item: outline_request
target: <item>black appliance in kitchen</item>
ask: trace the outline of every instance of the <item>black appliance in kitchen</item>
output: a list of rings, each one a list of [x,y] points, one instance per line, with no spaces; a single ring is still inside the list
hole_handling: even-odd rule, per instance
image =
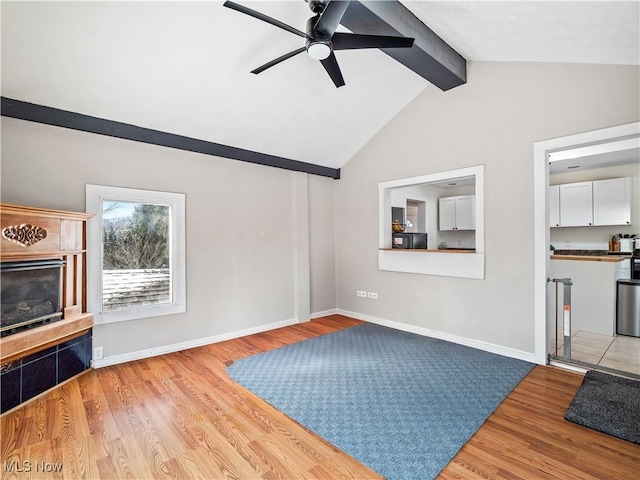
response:
[[[392,226],[393,230],[392,237],[392,247],[400,249],[427,249],[427,233],[414,233],[404,232],[406,226],[405,221],[405,209],[400,207],[392,207]]]
[[[635,250],[633,255],[630,261],[631,263],[631,278],[634,279],[640,279],[640,250]]]
[[[634,247],[631,260],[630,259],[631,265],[631,279],[640,279],[640,239],[634,239]]]
[[[392,233],[392,244],[393,248],[410,249],[427,249],[427,233]]]

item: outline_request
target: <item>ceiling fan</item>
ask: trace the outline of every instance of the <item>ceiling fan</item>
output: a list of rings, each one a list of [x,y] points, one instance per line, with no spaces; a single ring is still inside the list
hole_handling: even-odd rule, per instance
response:
[[[322,65],[334,83],[336,87],[346,85],[334,54],[335,50],[382,48],[409,48],[413,46],[414,39],[409,37],[356,34],[335,32],[351,1],[325,0],[305,0],[314,14],[307,22],[306,33],[261,13],[231,1],[225,1],[224,6],[235,10],[263,21],[306,39],[305,46],[289,52],[255,69],[251,73],[258,74],[269,68],[306,50],[310,57],[320,61]]]

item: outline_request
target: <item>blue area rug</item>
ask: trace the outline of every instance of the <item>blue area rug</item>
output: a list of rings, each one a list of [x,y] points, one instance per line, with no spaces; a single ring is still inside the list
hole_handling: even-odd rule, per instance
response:
[[[501,356],[443,341],[372,324],[363,324],[239,360],[226,369],[232,378],[298,422],[388,479],[434,479],[503,400],[534,366],[530,363]]]

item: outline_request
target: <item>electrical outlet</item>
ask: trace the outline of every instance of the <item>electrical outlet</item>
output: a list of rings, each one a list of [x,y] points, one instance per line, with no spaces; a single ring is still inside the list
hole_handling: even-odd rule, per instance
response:
[[[378,299],[378,294],[374,292],[368,292],[367,295],[368,298],[371,299]]]
[[[103,359],[104,354],[102,345],[94,348],[94,354],[93,356],[94,360],[98,360]]]
[[[367,292],[365,291],[356,291],[357,297],[366,298],[367,296]]]

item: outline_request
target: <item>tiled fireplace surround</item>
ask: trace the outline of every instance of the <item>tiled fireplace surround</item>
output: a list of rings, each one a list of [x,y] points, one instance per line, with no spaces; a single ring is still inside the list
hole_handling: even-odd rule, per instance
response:
[[[79,374],[90,368],[92,345],[91,329],[79,337],[64,342],[19,359],[2,363],[1,384],[1,412],[4,413]]]
[[[90,368],[92,345],[92,334],[93,316],[86,312],[86,221],[92,216],[87,214],[5,204],[0,204],[2,237],[0,241],[0,259],[3,265],[7,263],[49,259],[63,260],[61,288],[61,307],[62,319],[0,338],[1,413],[4,413],[78,375]]]

